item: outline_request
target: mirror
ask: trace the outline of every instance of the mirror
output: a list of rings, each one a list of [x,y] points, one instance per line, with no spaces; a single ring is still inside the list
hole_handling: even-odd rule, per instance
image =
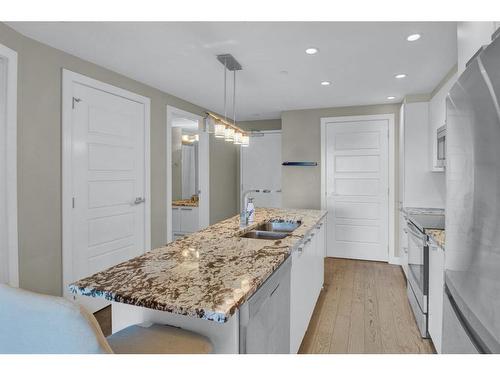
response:
[[[199,137],[198,122],[184,118],[175,118],[172,123],[172,206],[189,203],[195,206],[198,201],[199,182],[198,180],[199,172],[198,158],[199,148]]]

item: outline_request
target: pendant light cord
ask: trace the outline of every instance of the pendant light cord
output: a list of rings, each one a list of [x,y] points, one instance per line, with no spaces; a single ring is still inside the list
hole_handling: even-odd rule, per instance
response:
[[[226,104],[227,100],[227,95],[226,91],[227,83],[227,61],[225,57],[224,62],[224,120],[227,121],[227,108]]]
[[[234,70],[233,73],[233,122],[236,126],[236,108],[235,104],[236,92],[236,70]]]

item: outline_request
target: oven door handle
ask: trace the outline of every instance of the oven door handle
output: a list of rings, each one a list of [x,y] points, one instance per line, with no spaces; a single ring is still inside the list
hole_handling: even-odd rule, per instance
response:
[[[411,221],[407,221],[407,226],[409,233],[410,234],[426,243],[427,240],[427,236],[418,230],[418,229]]]

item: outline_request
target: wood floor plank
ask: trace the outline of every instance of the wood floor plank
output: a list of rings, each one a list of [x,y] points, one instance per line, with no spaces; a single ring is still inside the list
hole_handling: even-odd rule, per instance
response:
[[[353,296],[354,268],[354,263],[346,261],[345,272],[340,282],[340,299],[331,339],[329,353],[346,353],[348,350],[350,326],[351,322],[352,300]]]
[[[331,282],[327,285],[325,293],[326,293],[324,305],[324,309],[320,313],[320,315],[313,347],[313,353],[329,353],[331,340],[340,300],[341,286],[341,281],[344,277],[346,272],[345,266],[345,262],[337,262],[332,265],[332,277]]]
[[[400,267],[385,263],[331,258],[326,258],[325,263],[325,283],[316,306],[308,329],[298,353],[434,353],[432,342],[421,338],[406,296],[406,282]]]
[[[396,329],[394,323],[394,313],[396,310],[391,302],[391,290],[392,285],[391,280],[393,276],[392,270],[387,268],[387,265],[380,263],[376,267],[376,282],[375,284],[376,288],[379,316],[382,350],[383,353],[398,353],[399,351]]]
[[[382,349],[380,338],[380,327],[378,307],[375,283],[375,274],[373,266],[371,265],[364,264],[365,270],[367,277],[365,284],[365,314],[364,318],[365,334],[365,353],[381,353]]]
[[[365,307],[364,300],[365,296],[364,291],[365,274],[364,269],[360,263],[353,263],[355,267],[353,286],[353,294],[349,339],[348,353],[354,353],[359,354],[364,353],[364,337],[365,333],[364,328],[364,324],[359,323],[364,321]]]

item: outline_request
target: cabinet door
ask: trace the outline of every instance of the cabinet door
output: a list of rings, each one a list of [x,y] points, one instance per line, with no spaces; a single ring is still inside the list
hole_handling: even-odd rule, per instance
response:
[[[290,315],[290,353],[294,354],[298,352],[304,333],[303,324],[306,308],[303,300],[304,288],[303,282],[306,278],[304,273],[305,269],[305,264],[304,247],[301,243],[298,248],[293,250],[292,255],[291,286]]]
[[[429,248],[429,315],[428,317],[429,321],[428,330],[438,353],[441,353],[442,347],[443,309],[444,277],[444,250],[432,244]]]
[[[317,240],[316,238],[317,243],[316,248],[317,246],[318,265],[319,283],[320,290],[323,286],[324,282],[324,260],[326,252],[325,219],[318,224],[317,229]]]
[[[181,231],[185,233],[190,233],[198,231],[198,209],[190,207],[183,207],[179,210],[181,210]]]
[[[180,209],[177,207],[173,207],[172,210],[172,230],[175,234],[175,232],[180,232],[181,230],[181,224]]]
[[[399,216],[400,224],[400,232],[399,241],[400,239],[399,250],[400,262],[403,270],[406,277],[408,277],[408,235],[406,225],[406,221],[404,216],[401,212]]]

